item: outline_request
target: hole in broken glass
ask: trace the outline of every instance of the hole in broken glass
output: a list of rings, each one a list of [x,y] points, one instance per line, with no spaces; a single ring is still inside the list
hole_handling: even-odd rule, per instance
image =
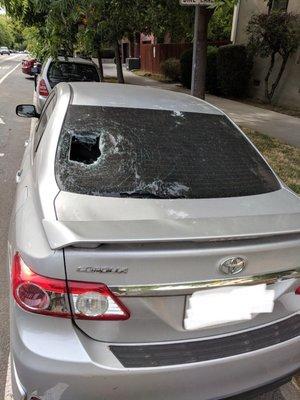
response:
[[[100,136],[95,136],[80,134],[82,135],[72,135],[71,140],[70,156],[70,160],[73,161],[89,165],[97,161],[101,154],[99,146]]]

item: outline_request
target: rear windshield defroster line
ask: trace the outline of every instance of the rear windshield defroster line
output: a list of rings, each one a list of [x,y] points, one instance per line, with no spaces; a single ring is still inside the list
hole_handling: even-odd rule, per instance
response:
[[[195,113],[160,110],[70,105],[59,141],[56,157],[55,170],[57,182],[61,190],[75,193],[100,196],[172,199],[173,198],[216,198],[254,195],[274,191],[280,188],[279,182],[263,159],[228,119],[225,115]]]

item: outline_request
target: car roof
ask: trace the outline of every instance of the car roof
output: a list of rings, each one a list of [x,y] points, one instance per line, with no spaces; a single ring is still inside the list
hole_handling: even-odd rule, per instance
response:
[[[78,57],[69,57],[59,56],[57,59],[60,61],[65,62],[76,63],[92,65],[96,65],[95,64],[92,60]],[[50,56],[49,61],[53,61],[55,60],[51,57]]]
[[[83,82],[73,82],[68,84],[70,85],[73,93],[72,104],[77,105],[116,107],[148,109],[155,109],[187,112],[215,114],[223,114],[222,111],[202,100],[187,94],[161,89],[143,86],[111,83]],[[63,83],[59,85],[67,85]]]

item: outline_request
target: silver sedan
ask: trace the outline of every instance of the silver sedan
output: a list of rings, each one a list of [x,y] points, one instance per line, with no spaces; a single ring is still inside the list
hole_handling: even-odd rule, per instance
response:
[[[120,400],[200,400],[220,399],[264,389],[266,385],[284,382],[300,368],[300,202],[298,197],[280,181],[258,151],[238,127],[219,109],[191,96],[156,89],[96,83],[65,83],[57,85],[48,98],[40,116],[32,105],[17,106],[17,115],[36,118],[17,178],[18,188],[9,233],[9,267],[11,278],[11,337],[14,399],[91,400],[101,399]]]

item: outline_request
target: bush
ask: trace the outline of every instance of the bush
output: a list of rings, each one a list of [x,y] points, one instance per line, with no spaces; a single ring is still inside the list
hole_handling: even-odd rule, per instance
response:
[[[181,55],[180,61],[181,69],[181,82],[183,86],[190,89],[191,88],[192,68],[193,50],[192,48],[187,50]]]
[[[164,75],[164,76],[172,81],[178,81],[180,77],[180,73],[181,69],[180,66],[180,62],[178,59],[174,58],[170,58],[161,63],[161,71]]]
[[[214,46],[208,46],[207,53],[207,60],[206,83],[206,89],[211,93],[216,94],[218,91],[217,68],[217,60],[218,48]],[[183,53],[180,60],[181,66],[181,81],[183,85],[188,88],[191,88],[192,70],[193,49],[189,49]]]
[[[220,94],[231,97],[242,98],[247,96],[252,66],[252,62],[245,46],[241,45],[225,45],[227,46],[222,46],[218,49],[217,62],[217,69],[218,83]]]
[[[101,49],[101,54],[102,58],[113,58],[115,57],[115,53],[114,49]],[[93,56],[96,57],[97,57],[97,52],[94,52]]]
[[[209,93],[214,94],[218,94],[219,92],[219,86],[217,72],[217,64],[218,52],[218,48],[214,46],[208,46],[207,55],[207,59],[206,80],[206,89]]]

